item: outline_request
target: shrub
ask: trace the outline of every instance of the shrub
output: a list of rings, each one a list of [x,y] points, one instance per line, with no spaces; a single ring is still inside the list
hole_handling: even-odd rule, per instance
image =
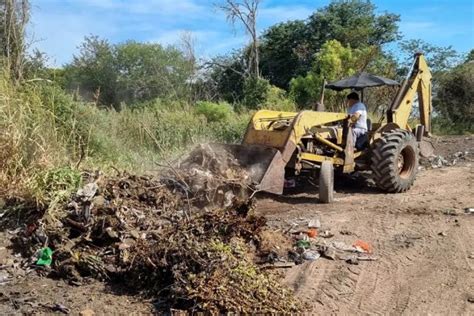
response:
[[[244,83],[244,96],[243,103],[247,108],[252,109],[256,109],[266,101],[269,89],[270,89],[270,85],[268,80],[257,78],[247,78]]]
[[[291,99],[287,97],[287,92],[275,86],[271,86],[268,91],[266,99],[264,103],[261,107],[267,109],[281,111],[293,112],[296,111],[296,106],[295,102]]]
[[[204,115],[208,122],[221,122],[225,121],[229,118],[232,113],[232,107],[227,103],[222,102],[220,103],[216,103],[204,101],[199,101],[196,105],[196,113],[199,115]]]
[[[311,102],[317,101],[317,95],[320,90],[321,85],[318,79],[315,75],[310,72],[305,76],[299,76],[290,80],[290,95],[300,107],[304,108],[310,106]]]
[[[81,183],[81,173],[69,167],[59,167],[50,169],[38,171],[29,184],[31,190],[36,199],[40,202],[49,204],[50,207],[64,201],[69,198],[70,194],[77,190]]]
[[[470,61],[462,64],[446,72],[439,76],[439,82],[436,91],[436,95],[433,101],[434,108],[440,117],[438,121],[443,123],[445,129],[452,125],[454,131],[474,132],[474,62]]]
[[[240,143],[242,139],[248,124],[251,116],[249,112],[242,112],[244,113],[235,114],[231,117],[225,122],[220,122],[211,126],[212,130],[212,134],[209,140],[214,140],[219,142],[228,143]]]

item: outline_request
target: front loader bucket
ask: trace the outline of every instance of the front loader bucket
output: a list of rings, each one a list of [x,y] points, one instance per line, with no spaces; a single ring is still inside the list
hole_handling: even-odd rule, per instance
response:
[[[231,154],[238,162],[240,166],[249,172],[249,174],[256,189],[259,190],[276,194],[282,194],[284,185],[285,163],[279,150],[274,148],[258,145],[217,144],[210,145],[216,150],[224,150]]]

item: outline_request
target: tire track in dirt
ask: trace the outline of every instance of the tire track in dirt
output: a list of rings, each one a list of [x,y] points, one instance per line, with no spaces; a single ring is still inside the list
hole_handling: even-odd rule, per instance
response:
[[[351,305],[347,307],[350,310],[358,310],[362,312],[368,312],[378,314],[385,314],[390,307],[390,305],[395,299],[396,289],[392,281],[391,270],[392,272],[390,261],[377,261],[370,264],[364,264],[361,277],[362,281],[356,290]],[[367,223],[371,228],[371,235],[376,237],[374,245],[379,249],[383,249],[383,241],[377,240],[381,236],[385,236],[389,234],[387,224],[389,222],[388,213],[384,212],[382,216],[370,216],[371,221]],[[378,256],[385,257],[386,253],[382,250],[378,252]]]
[[[391,195],[372,193],[350,194],[338,193],[336,203],[329,205],[311,203],[312,199],[299,197],[286,203],[284,199],[273,200],[268,198],[260,201],[259,208],[269,220],[283,225],[283,219],[289,222],[293,219],[310,219],[319,214],[324,229],[329,228],[337,235],[330,240],[339,240],[349,243],[358,238],[372,243],[379,260],[374,262],[362,262],[357,266],[347,264],[342,261],[331,261],[321,258],[314,262],[287,270],[286,282],[295,288],[298,296],[310,302],[315,314],[335,313],[352,314],[474,314],[474,304],[468,302],[467,298],[474,293],[474,259],[470,257],[474,252],[474,216],[462,214],[464,206],[474,207],[472,192],[472,167],[459,167],[425,171],[420,174],[412,190],[403,194]],[[352,236],[337,234],[342,229],[354,232]],[[445,210],[456,210],[457,216],[444,215]]]

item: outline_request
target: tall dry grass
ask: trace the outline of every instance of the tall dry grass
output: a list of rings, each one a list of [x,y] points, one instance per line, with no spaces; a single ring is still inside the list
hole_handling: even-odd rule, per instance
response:
[[[250,113],[236,113],[230,106],[225,105],[225,115],[217,115],[212,111],[221,111],[220,106],[214,105],[199,109],[183,102],[155,100],[146,104],[127,106],[121,112],[99,109],[93,105],[74,101],[75,100],[52,82],[25,83],[20,86],[14,86],[8,79],[8,73],[0,73],[0,197],[15,195],[28,195],[34,197],[39,203],[56,204],[80,185],[80,170],[86,169],[93,170],[124,169],[139,173],[152,171],[157,168],[156,162],[178,158],[197,143],[206,141],[227,142],[239,142],[250,117]]]

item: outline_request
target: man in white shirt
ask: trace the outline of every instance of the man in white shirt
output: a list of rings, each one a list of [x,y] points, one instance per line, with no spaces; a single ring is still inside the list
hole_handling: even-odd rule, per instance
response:
[[[356,92],[351,92],[347,97],[348,114],[350,115],[350,119],[352,124],[352,138],[354,149],[356,146],[357,140],[367,134],[367,109],[365,105],[360,101],[359,96]]]

